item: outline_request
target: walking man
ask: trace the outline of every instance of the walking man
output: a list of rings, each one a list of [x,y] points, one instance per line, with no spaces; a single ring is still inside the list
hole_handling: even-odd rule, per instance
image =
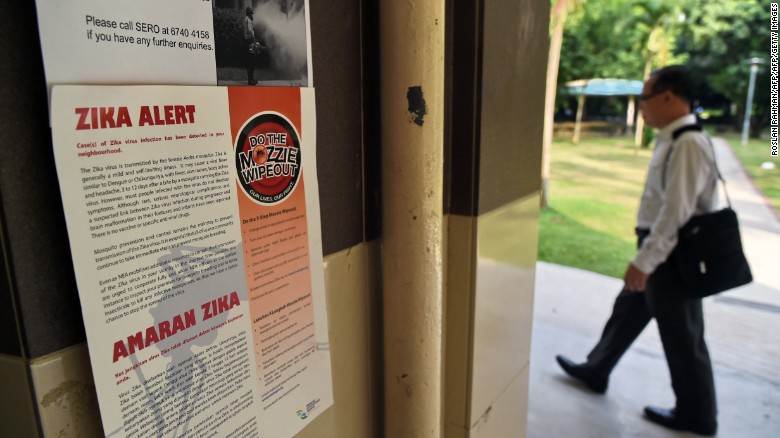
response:
[[[585,363],[577,363],[561,355],[555,357],[563,370],[597,393],[603,393],[607,390],[609,376],[616,364],[652,318],[656,319],[676,398],[676,405],[670,409],[647,406],[644,411],[646,419],[668,428],[712,436],[717,430],[717,409],[712,367],[704,336],[704,325],[701,299],[685,298],[684,288],[673,266],[667,259],[676,245],[678,231],[692,216],[713,211],[717,203],[714,151],[706,134],[702,133],[691,110],[691,80],[688,70],[680,66],[672,66],[658,70],[645,82],[640,100],[640,108],[647,125],[659,129],[637,217],[638,252],[626,268],[623,289],[616,298],[612,313],[597,344],[588,355]]]

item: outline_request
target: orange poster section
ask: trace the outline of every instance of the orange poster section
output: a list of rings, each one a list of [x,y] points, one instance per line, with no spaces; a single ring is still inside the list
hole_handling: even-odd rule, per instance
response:
[[[258,375],[261,384],[262,404],[265,409],[289,390],[283,387],[304,370],[302,359],[314,352],[315,345],[309,249],[304,182],[302,170],[293,192],[282,201],[274,205],[262,205],[249,197],[238,182],[238,199],[251,321]],[[298,133],[302,133],[300,90],[293,88],[241,88],[228,88],[232,136],[234,147],[234,162],[236,141],[243,126],[258,113],[270,111],[280,114],[289,120]],[[301,161],[307,159],[305,147],[301,146]]]

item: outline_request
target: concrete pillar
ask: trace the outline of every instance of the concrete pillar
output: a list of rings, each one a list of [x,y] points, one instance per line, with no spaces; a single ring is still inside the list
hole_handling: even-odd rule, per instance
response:
[[[442,437],[443,259],[443,226],[442,222],[444,106],[444,0],[420,2],[380,2],[380,34],[382,181],[384,344],[385,370],[385,431],[388,438]]]

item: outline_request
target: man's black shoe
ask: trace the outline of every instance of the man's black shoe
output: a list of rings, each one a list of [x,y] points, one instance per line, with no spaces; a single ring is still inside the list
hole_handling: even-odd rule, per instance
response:
[[[597,375],[585,364],[577,364],[564,356],[558,355],[556,359],[561,368],[569,375],[581,381],[586,384],[588,388],[597,393],[602,394],[607,390],[608,379]]]
[[[650,406],[644,407],[645,418],[655,423],[674,430],[692,432],[700,435],[709,436],[714,436],[717,430],[717,422],[713,420],[711,421],[691,420],[678,417],[674,409],[666,409]]]

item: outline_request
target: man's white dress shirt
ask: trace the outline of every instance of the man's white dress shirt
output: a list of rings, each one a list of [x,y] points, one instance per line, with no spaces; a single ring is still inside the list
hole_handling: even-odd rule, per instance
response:
[[[649,166],[648,174],[637,217],[637,227],[651,230],[650,234],[644,241],[632,262],[640,271],[649,274],[668,258],[677,243],[678,230],[693,216],[713,211],[717,204],[717,175],[714,163],[714,150],[707,136],[701,132],[691,131],[682,134],[673,145],[672,133],[680,127],[696,123],[696,118],[692,113],[674,121],[658,132],[655,147]]]

